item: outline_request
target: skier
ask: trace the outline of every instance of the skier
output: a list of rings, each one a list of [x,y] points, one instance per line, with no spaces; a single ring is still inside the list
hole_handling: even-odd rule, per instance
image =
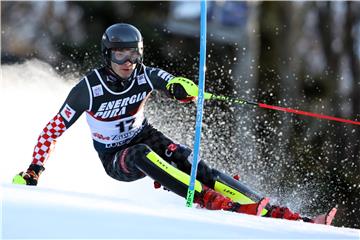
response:
[[[12,182],[18,184],[37,185],[39,177],[44,170],[44,164],[49,155],[50,148],[61,135],[85,112],[92,136],[94,146],[107,174],[116,180],[129,182],[137,180],[147,176],[151,177],[157,185],[163,185],[167,189],[185,198],[189,183],[192,157],[191,150],[186,146],[176,143],[152,126],[144,116],[144,105],[152,91],[157,90],[165,92],[169,97],[174,98],[181,102],[193,102],[196,97],[188,94],[187,89],[195,84],[188,79],[177,77],[161,69],[143,65],[143,40],[140,31],[130,24],[118,23],[107,28],[101,39],[102,55],[105,66],[93,70],[85,76],[81,80],[71,91],[57,114],[45,127],[39,137],[33,153],[33,159],[27,170],[16,175]],[[242,213],[294,220],[301,220],[309,222],[330,223],[333,218],[326,214],[320,219],[304,218],[285,207],[281,207],[269,204],[269,199],[260,196],[235,179],[215,169],[209,167],[204,161],[200,161],[195,186],[194,202],[210,210],[224,210]]]

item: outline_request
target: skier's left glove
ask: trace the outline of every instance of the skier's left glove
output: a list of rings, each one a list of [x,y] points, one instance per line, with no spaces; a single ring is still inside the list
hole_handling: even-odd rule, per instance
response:
[[[197,86],[190,80],[185,78],[180,77],[176,77],[169,81],[169,82],[166,87],[168,90],[171,96],[180,101],[186,103],[195,101],[197,93],[195,94],[198,90]]]
[[[39,165],[33,164],[31,164],[27,170],[28,171],[22,172],[21,172],[14,177],[13,180],[13,184],[33,185],[37,185],[39,176],[45,169],[44,167]]]

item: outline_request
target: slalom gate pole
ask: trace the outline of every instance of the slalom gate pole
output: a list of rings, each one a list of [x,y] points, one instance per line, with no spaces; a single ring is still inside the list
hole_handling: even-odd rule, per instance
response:
[[[295,109],[276,106],[256,102],[243,99],[239,98],[233,98],[225,96],[219,96],[209,93],[205,93],[205,99],[210,100],[217,100],[229,102],[231,103],[242,104],[242,105],[247,104],[257,106],[261,108],[269,109],[274,110],[286,112],[301,115],[303,115],[316,118],[323,119],[345,123],[356,125],[360,125],[360,122],[331,116],[315,113],[298,110]]]
[[[199,74],[199,78],[197,108],[196,122],[195,131],[195,137],[193,155],[193,160],[192,165],[189,185],[186,200],[186,207],[192,207],[194,198],[195,188],[195,183],[197,172],[198,162],[200,150],[201,134],[202,126],[203,106],[204,98],[205,80],[206,48],[206,23],[207,17],[206,0],[201,0],[200,4],[201,8],[200,17],[200,51]]]

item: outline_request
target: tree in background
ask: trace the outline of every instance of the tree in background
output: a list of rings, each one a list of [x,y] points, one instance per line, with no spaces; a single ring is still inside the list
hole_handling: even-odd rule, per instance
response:
[[[302,109],[352,119],[360,119],[359,102],[359,29],[359,4],[352,2],[324,2],[299,4],[294,2],[262,2],[259,7],[259,69],[257,86],[258,98],[267,103],[275,105],[296,106]],[[258,147],[263,166],[274,173],[265,178],[271,182],[279,182],[282,187],[277,193],[284,197],[294,189],[294,196],[300,193],[295,190],[303,186],[315,190],[313,198],[306,205],[315,211],[322,211],[337,203],[340,208],[338,221],[340,225],[347,224],[360,227],[359,210],[356,206],[360,199],[360,178],[359,127],[296,116],[284,116],[280,113],[258,111],[260,122],[255,124],[259,141]],[[274,154],[279,148],[287,154],[280,154],[285,159],[277,159],[280,153]]]

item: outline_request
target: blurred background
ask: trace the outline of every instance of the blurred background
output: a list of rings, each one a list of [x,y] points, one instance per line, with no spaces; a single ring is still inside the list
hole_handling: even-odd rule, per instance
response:
[[[206,90],[214,93],[249,99],[273,105],[293,108],[360,121],[360,2],[342,1],[322,2],[269,2],[209,1],[208,6],[208,20]],[[334,225],[360,228],[360,126],[327,121],[247,106],[238,106],[217,102],[205,102],[202,157],[212,166],[234,175],[239,174],[241,180],[260,193],[271,197],[274,203],[288,205],[293,209],[307,215],[319,214],[338,204],[339,212]],[[113,23],[126,22],[137,26],[143,34],[145,49],[145,64],[162,68],[172,74],[198,80],[200,2],[140,1],[133,2],[61,1],[7,2],[1,1],[1,65],[16,64],[35,58],[47,63],[67,80],[78,79],[90,69],[101,66],[100,41],[104,30]],[[154,93],[148,107],[148,115],[154,125],[179,142],[192,146],[196,106],[185,105],[181,106]]]

